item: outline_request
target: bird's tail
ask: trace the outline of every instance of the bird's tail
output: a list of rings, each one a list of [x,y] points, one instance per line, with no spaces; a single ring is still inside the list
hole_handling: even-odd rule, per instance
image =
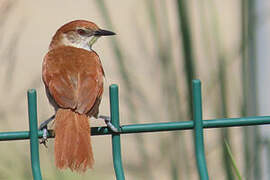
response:
[[[55,162],[56,166],[60,169],[64,169],[69,168],[73,171],[84,172],[88,168],[92,168],[94,161],[91,143],[90,138],[90,125],[87,116],[84,114],[79,114],[71,110],[67,109],[58,109],[56,114],[55,121]]]

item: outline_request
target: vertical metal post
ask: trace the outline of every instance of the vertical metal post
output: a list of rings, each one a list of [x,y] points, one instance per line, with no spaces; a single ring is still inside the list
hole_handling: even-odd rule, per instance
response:
[[[124,172],[122,164],[121,151],[121,147],[120,134],[112,134],[112,144],[113,156],[113,160],[114,168],[117,180],[125,180]],[[114,84],[110,86],[110,104],[111,120],[113,125],[119,130],[120,130],[119,119],[119,105],[118,86]]]
[[[199,171],[200,179],[204,180],[208,180],[209,179],[208,175],[206,162],[205,157],[204,145],[203,132],[202,110],[202,106],[201,89],[201,84],[200,80],[194,80],[192,81],[193,97],[193,112],[194,126],[195,136],[194,134],[195,140],[195,149],[197,165],[198,171]]]
[[[32,89],[30,91],[29,89],[27,93],[28,101],[28,111],[29,119],[30,139],[30,144],[31,162],[33,179],[36,180],[42,180],[41,172],[40,169],[39,150],[38,130],[37,119],[37,105],[36,90]]]

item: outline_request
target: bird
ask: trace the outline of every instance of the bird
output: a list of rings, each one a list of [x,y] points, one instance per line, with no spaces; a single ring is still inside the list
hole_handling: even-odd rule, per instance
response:
[[[93,44],[102,36],[111,36],[116,34],[113,32],[99,28],[95,23],[85,20],[75,20],[65,24],[58,29],[54,35],[49,46],[49,50],[43,59],[42,68],[42,77],[45,87],[47,97],[50,103],[55,108],[55,114],[51,118],[41,125],[44,130],[43,137],[46,139],[47,124],[54,118],[54,135],[55,133],[54,150],[55,164],[58,169],[68,169],[78,172],[84,172],[88,169],[93,168],[94,160],[91,142],[89,117],[99,118],[99,107],[102,97],[103,92],[104,70],[100,59],[98,55],[92,48]]]

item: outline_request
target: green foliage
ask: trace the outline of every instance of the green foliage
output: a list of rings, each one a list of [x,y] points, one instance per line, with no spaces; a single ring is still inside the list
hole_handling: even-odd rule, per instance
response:
[[[238,168],[237,167],[235,159],[233,155],[230,147],[227,141],[225,139],[224,144],[225,144],[228,155],[231,161],[232,166],[235,172],[238,179],[238,180],[242,180],[242,177]]]

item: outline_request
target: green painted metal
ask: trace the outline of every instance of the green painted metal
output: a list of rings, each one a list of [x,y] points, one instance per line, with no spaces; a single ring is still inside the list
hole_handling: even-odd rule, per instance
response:
[[[0,141],[4,141],[17,140],[24,140],[29,139],[29,131],[14,131],[12,132],[1,132],[0,135]]]
[[[125,125],[121,126],[119,134],[139,133],[152,132],[169,131],[186,130],[190,130],[194,128],[194,121],[180,121],[178,122],[151,123],[139,124]],[[221,128],[241,126],[246,126],[263,125],[270,124],[270,116],[259,116],[255,117],[231,118],[218,119],[208,120],[203,120],[203,128]],[[20,140],[24,140],[29,139],[29,131],[14,131],[12,132],[0,132],[0,141]],[[107,127],[103,126],[104,127],[95,127],[91,128],[91,133],[93,136],[100,135],[112,135],[111,131],[109,131]],[[54,138],[52,131],[49,130],[48,138]],[[42,139],[42,131],[38,131],[38,137]]]
[[[205,156],[204,147],[203,130],[202,111],[202,106],[201,87],[201,82],[198,80],[193,80],[192,82],[192,86],[193,92],[192,90],[193,100],[193,110],[194,128],[195,148],[195,149],[197,164],[198,172],[199,170],[200,179],[204,180],[208,180],[209,179],[208,174]]]
[[[32,89],[30,90],[29,90],[27,94],[28,96],[28,108],[29,122],[29,126],[30,132],[29,130],[30,143],[31,163],[32,169],[32,173],[34,180],[42,180],[40,168],[39,151],[38,129],[37,118],[37,105],[36,90]]]
[[[125,180],[124,172],[122,162],[121,151],[121,147],[120,134],[114,134],[113,132],[112,137],[112,142],[113,160],[114,168],[117,180]],[[120,130],[119,115],[119,103],[118,86],[114,84],[110,86],[110,102],[111,118],[112,124],[119,130]]]

